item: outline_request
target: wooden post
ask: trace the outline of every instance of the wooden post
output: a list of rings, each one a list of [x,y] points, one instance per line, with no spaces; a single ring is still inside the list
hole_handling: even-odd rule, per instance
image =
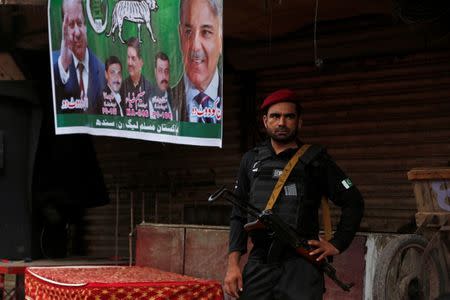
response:
[[[115,197],[116,203],[116,207],[115,226],[115,256],[114,258],[117,266],[118,263],[118,247],[119,223],[119,206],[120,200],[119,202],[120,193],[118,184],[116,184],[116,193]]]
[[[134,226],[133,224],[134,220],[133,215],[134,214],[133,209],[133,193],[131,190],[130,195],[130,224],[129,243],[129,266],[132,266],[133,258],[133,235]]]

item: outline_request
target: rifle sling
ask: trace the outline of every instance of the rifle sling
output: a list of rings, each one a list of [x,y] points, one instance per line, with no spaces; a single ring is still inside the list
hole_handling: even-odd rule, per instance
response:
[[[324,232],[324,236],[325,240],[329,241],[332,237],[332,228],[331,219],[330,208],[327,197],[323,195],[321,202],[322,215]]]
[[[293,155],[293,156],[284,168],[270,196],[267,204],[265,210],[271,210],[276,202],[281,191],[285,183],[291,172],[297,163],[299,159],[306,151],[311,145],[305,144]]]

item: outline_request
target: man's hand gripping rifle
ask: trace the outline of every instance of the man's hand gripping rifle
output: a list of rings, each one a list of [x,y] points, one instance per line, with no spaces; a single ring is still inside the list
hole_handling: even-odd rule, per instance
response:
[[[221,197],[235,205],[243,211],[256,218],[256,221],[246,224],[244,227],[247,232],[256,229],[266,228],[273,232],[275,237],[283,243],[293,247],[298,254],[317,267],[321,270],[340,287],[345,291],[349,292],[354,283],[345,283],[337,278],[335,269],[331,264],[324,260],[318,261],[316,260],[317,256],[308,255],[314,248],[309,245],[307,240],[300,237],[298,233],[293,228],[288,225],[278,216],[270,210],[261,211],[250,203],[243,204],[234,193],[223,187],[209,197],[208,201],[212,202]]]

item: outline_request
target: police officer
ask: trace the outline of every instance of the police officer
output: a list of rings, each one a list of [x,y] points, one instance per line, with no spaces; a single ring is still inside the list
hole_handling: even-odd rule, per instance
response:
[[[313,144],[301,157],[289,176],[273,208],[274,213],[282,217],[284,221],[296,229],[315,249],[309,253],[318,256],[317,260],[337,255],[349,246],[359,226],[363,212],[363,200],[361,194],[351,181],[329,156],[323,148]],[[233,207],[230,223],[230,236],[228,266],[224,282],[225,293],[240,299],[270,300],[275,299],[285,300],[314,299],[321,299],[324,291],[324,281],[323,274],[309,262],[296,254],[291,247],[280,244],[266,229],[254,230],[249,233],[253,244],[248,260],[242,273],[239,267],[240,256],[247,252],[247,233],[243,227],[250,219],[236,207]],[[249,151],[242,157],[235,192],[241,201],[248,201],[263,210],[285,165],[303,144],[296,136],[302,123],[301,116],[302,109],[297,95],[291,90],[283,89],[274,92],[266,98],[261,106],[264,124],[269,139],[260,146]],[[318,237],[319,229],[318,211],[322,196],[326,196],[341,208],[342,214],[334,236],[328,241]]]

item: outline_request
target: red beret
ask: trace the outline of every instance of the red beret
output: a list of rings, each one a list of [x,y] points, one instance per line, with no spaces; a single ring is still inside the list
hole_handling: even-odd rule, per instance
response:
[[[262,110],[263,110],[269,107],[274,104],[282,102],[291,102],[298,103],[298,97],[296,93],[289,89],[281,89],[272,93],[265,98],[260,108]]]

